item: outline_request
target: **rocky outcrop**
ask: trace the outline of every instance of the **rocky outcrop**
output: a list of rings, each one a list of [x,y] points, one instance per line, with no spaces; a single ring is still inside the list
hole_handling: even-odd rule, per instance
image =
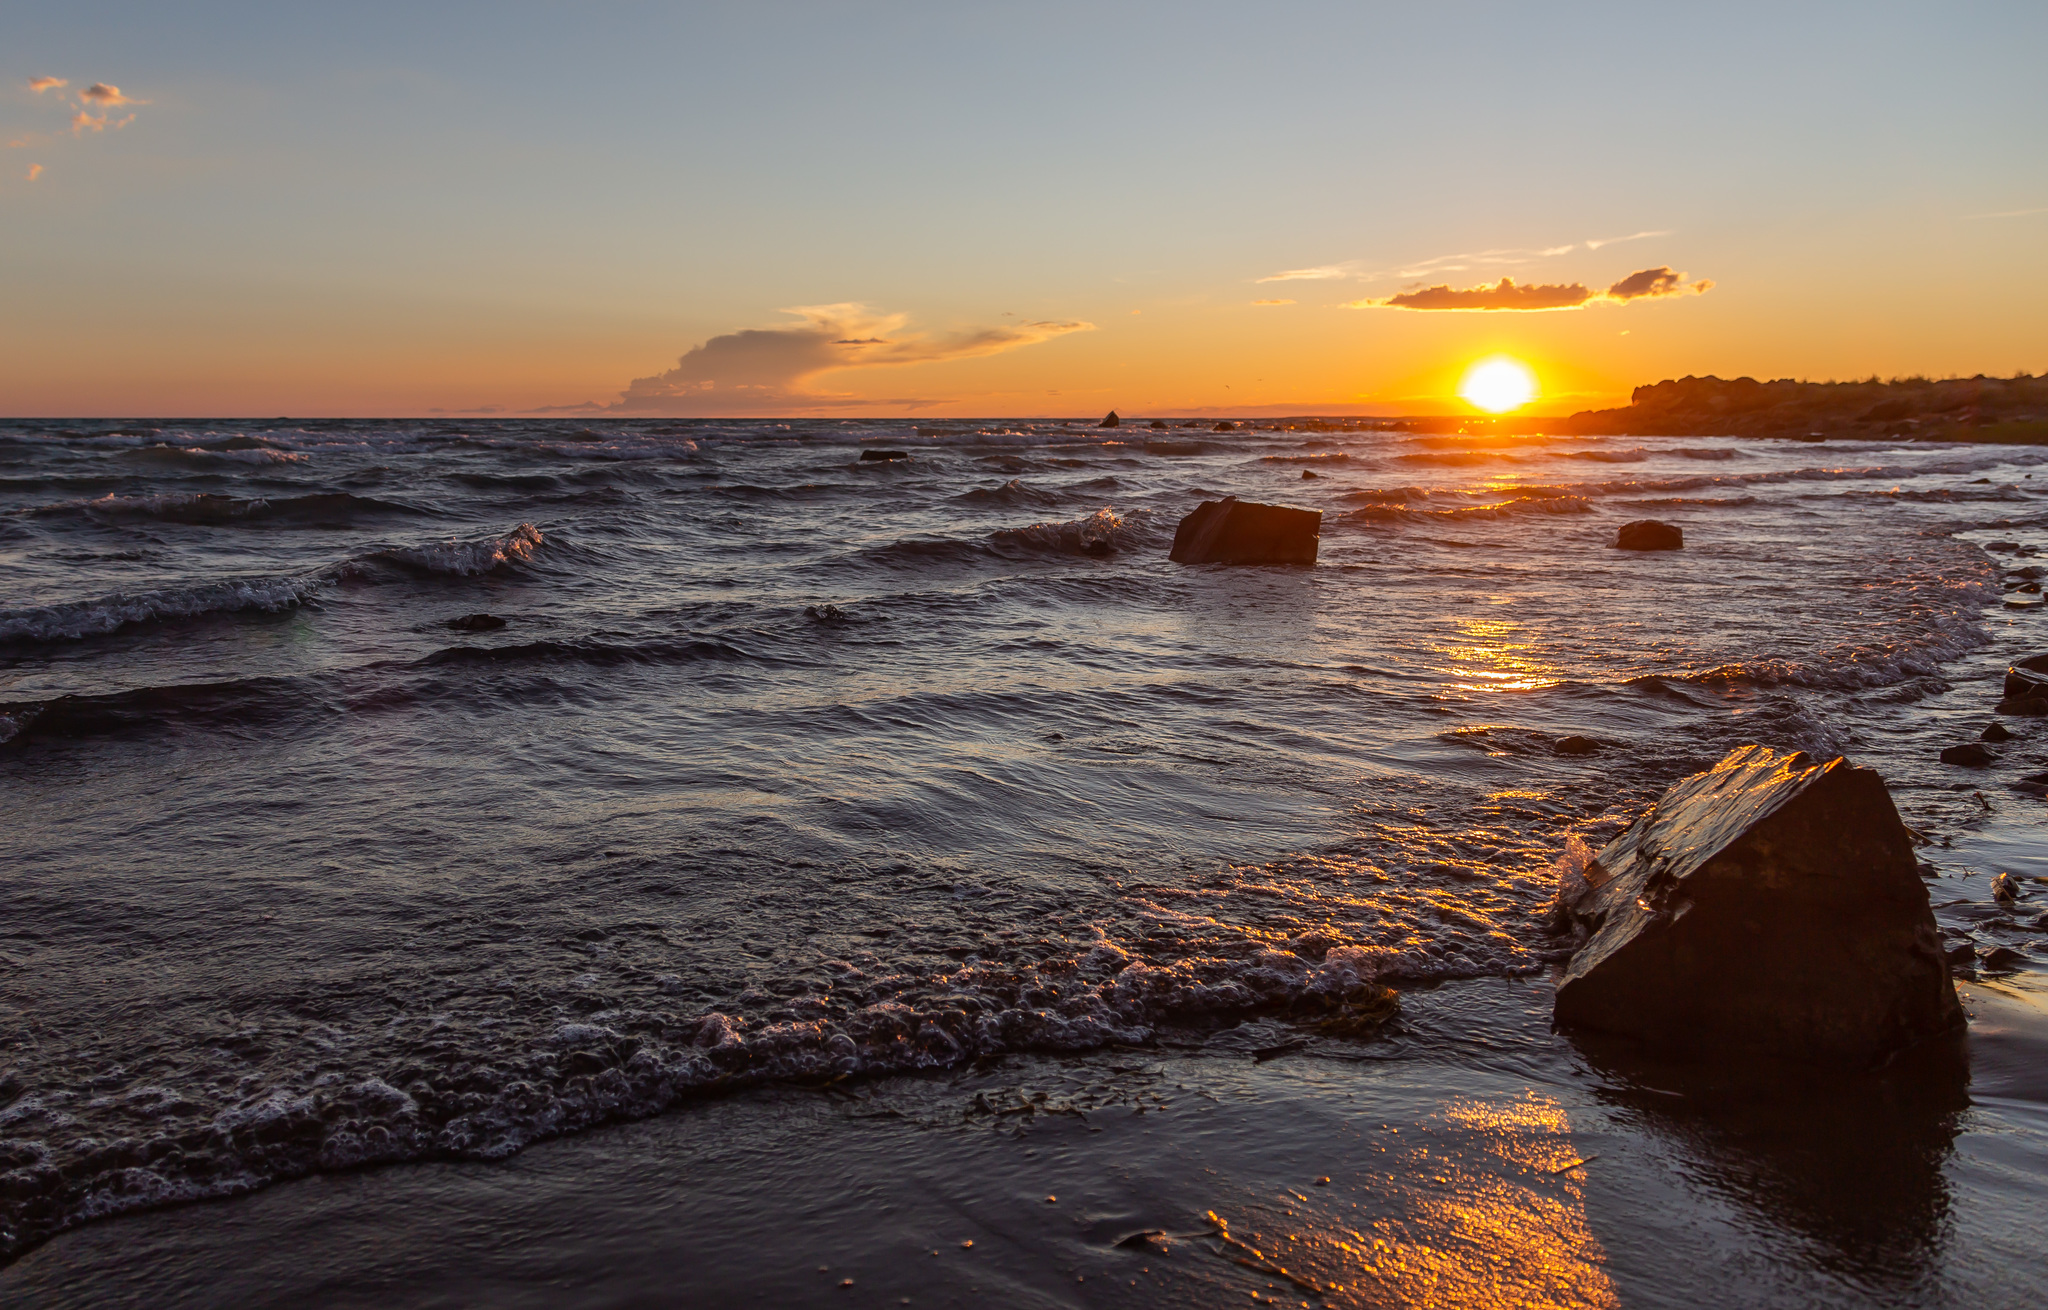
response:
[[[1321,512],[1240,501],[1234,496],[1218,501],[1205,501],[1179,522],[1169,557],[1174,563],[1189,564],[1314,564],[1317,557]]]
[[[1979,768],[1988,766],[1995,761],[1992,754],[1983,744],[1972,742],[1944,748],[1940,753],[1939,757],[1943,763],[1965,767]]]
[[[1117,412],[1111,410],[1098,425],[1099,428],[1117,428],[1121,426],[1121,420]]]
[[[912,455],[908,451],[888,449],[869,449],[861,452],[860,459],[865,462],[887,462],[910,459]]]
[[[1561,1025],[1625,1036],[1666,1051],[1719,1058],[1726,1053],[1873,1061],[1922,1040],[1957,1031],[1963,1020],[1910,841],[1881,777],[1838,758],[1825,764],[1758,745],[1735,750],[1710,771],[1681,780],[1596,857],[1563,908],[1585,938],[1558,983],[1554,1014]]]
[[[1615,544],[1618,549],[1642,551],[1676,550],[1683,548],[1683,531],[1675,525],[1655,520],[1642,520],[1626,523],[1619,529]]]
[[[446,627],[461,631],[492,631],[502,629],[507,626],[507,619],[487,613],[474,613],[446,620]]]

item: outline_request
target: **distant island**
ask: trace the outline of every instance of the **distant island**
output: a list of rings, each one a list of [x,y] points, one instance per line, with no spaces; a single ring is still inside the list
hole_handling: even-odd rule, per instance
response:
[[[1685,377],[1636,388],[1627,407],[1584,411],[1565,417],[1434,417],[1397,420],[1389,425],[1407,430],[1602,435],[1768,437],[1802,439],[1851,438],[2048,444],[2048,378],[2021,373],[2010,378],[1974,377],[1935,380],[1919,377],[1854,382],[1758,381],[1752,378]]]

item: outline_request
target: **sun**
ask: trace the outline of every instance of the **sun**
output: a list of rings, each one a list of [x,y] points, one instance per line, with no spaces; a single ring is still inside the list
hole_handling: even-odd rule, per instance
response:
[[[1537,385],[1534,376],[1526,366],[1511,358],[1497,357],[1476,363],[1465,375],[1459,389],[1460,397],[1479,408],[1494,413],[1502,413],[1524,406],[1537,395]]]

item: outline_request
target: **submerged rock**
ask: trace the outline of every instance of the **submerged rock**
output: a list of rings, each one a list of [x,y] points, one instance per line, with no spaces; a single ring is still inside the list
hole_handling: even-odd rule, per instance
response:
[[[1624,524],[1619,530],[1615,546],[1620,549],[1644,551],[1675,550],[1683,548],[1683,531],[1675,525],[1655,520],[1640,520]]]
[[[1879,775],[1838,758],[1825,764],[1757,745],[1736,749],[1710,771],[1680,780],[1587,866],[1584,888],[1564,906],[1574,924],[1589,934],[1558,983],[1554,1012],[1559,1024],[1627,1036],[1653,1046],[1701,1057],[1741,1051],[1788,1057],[1874,1060],[1920,1040],[1956,1031],[1963,1022],[1924,885],[1916,871],[1911,840]]]
[[[1312,480],[1316,479],[1320,476],[1313,471],[1304,469],[1301,473],[1301,480]]]
[[[1994,758],[1989,750],[1981,743],[1967,743],[1942,749],[1939,756],[1943,763],[1965,767],[1979,768],[1987,766],[1992,763]]]
[[[1985,742],[1994,743],[2002,743],[2011,739],[2014,735],[2001,723],[1994,721],[1984,729],[1980,739]]]
[[[1598,753],[1601,748],[1601,743],[1594,739],[1581,735],[1566,735],[1557,740],[1553,748],[1556,753],[1563,755],[1588,755]]]
[[[1101,428],[1117,428],[1121,426],[1121,420],[1118,414],[1112,409],[1097,426]]]
[[[449,628],[462,631],[490,631],[502,629],[507,626],[508,620],[488,613],[474,613],[447,620],[446,624]]]
[[[2048,692],[2017,698],[2009,697],[1998,702],[1994,712],[2004,715],[2027,717],[2035,717],[2048,716]]]
[[[2003,685],[2003,697],[2007,699],[2020,699],[2048,695],[2048,655],[2035,655],[2015,662],[2008,668]]]
[[[1992,880],[1990,889],[1994,900],[2003,904],[2010,905],[2018,901],[2019,889],[2016,879],[2008,872],[1999,872]]]
[[[861,451],[860,459],[865,462],[877,462],[907,460],[912,457],[910,452],[901,450],[875,449]]]
[[[1180,564],[1315,564],[1319,541],[1321,512],[1240,501],[1234,496],[1218,501],[1205,501],[1178,523],[1169,559]]]

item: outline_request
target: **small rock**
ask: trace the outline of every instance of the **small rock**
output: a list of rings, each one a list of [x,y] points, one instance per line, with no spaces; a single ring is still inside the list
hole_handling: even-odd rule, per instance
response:
[[[2048,770],[2023,776],[2012,784],[2013,788],[2025,794],[2041,797],[2048,797]]]
[[[2011,905],[2017,901],[2019,893],[2018,883],[2009,872],[2000,872],[1992,880],[1990,888],[1994,900],[2002,904]]]
[[[910,452],[899,450],[871,449],[862,451],[860,459],[865,462],[881,462],[907,460],[911,458]]]
[[[1995,721],[1983,731],[1980,739],[1985,742],[1994,743],[2001,743],[2011,739],[2014,735],[2000,723]]]
[[[1978,957],[1983,969],[1993,972],[2014,972],[2028,964],[2026,956],[2017,950],[2001,945],[1980,949]]]
[[[1988,551],[2003,551],[2010,552],[2018,549],[2018,543],[2002,540],[1984,543],[1983,548]]]
[[[1163,421],[1155,420],[1147,424],[1148,429],[1155,430],[1169,430],[1169,425]]]
[[[1300,477],[1304,480],[1313,480],[1319,478],[1318,474],[1310,470],[1303,470]]]
[[[475,613],[451,619],[446,622],[446,626],[452,629],[463,631],[493,631],[507,627],[507,619],[486,613]]]
[[[1985,767],[1992,763],[1994,758],[1989,750],[1981,743],[1968,743],[1945,748],[1940,753],[1940,758],[1943,763],[1972,768]]]
[[[1233,421],[1222,421],[1215,424],[1211,430],[1217,432],[1221,432],[1234,431],[1238,430],[1239,425]]]
[[[835,605],[829,603],[821,605],[809,605],[805,607],[804,613],[806,617],[822,622],[839,622],[845,619],[845,612]]]
[[[1121,426],[1121,420],[1116,412],[1112,409],[1097,426],[1101,428],[1117,428]]]
[[[1597,753],[1601,748],[1601,743],[1594,739],[1580,735],[1568,735],[1557,740],[1553,748],[1556,753],[1563,755],[1588,755]]]
[[[1640,520],[1624,524],[1619,530],[1615,544],[1616,548],[1628,550],[1645,551],[1678,550],[1683,548],[1683,531],[1675,525],[1655,520]]]
[[[2008,698],[2000,701],[1995,708],[1995,712],[2008,716],[2037,717],[2048,716],[2048,694],[2016,698]]]
[[[2003,698],[2008,699],[2021,699],[2048,694],[2048,656],[2036,655],[2016,661],[2008,668],[2003,685]]]

